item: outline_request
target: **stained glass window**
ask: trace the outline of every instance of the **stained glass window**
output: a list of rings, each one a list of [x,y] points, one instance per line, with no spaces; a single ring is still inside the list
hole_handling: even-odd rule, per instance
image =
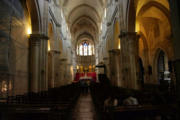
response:
[[[92,51],[91,47],[93,46],[89,45],[88,47],[89,53],[88,55],[92,55]]]
[[[83,56],[87,56],[94,55],[94,46],[90,43],[87,41],[83,41],[82,43],[77,46],[77,55]]]
[[[83,47],[84,46],[80,45],[79,50],[79,55],[83,55]]]

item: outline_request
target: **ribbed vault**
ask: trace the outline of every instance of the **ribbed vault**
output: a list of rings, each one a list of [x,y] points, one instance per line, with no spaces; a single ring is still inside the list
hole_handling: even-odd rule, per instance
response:
[[[105,0],[60,0],[60,4],[62,5],[64,15],[68,24],[69,29],[71,32],[72,38],[72,42],[75,46],[79,39],[80,40],[84,39],[94,41],[96,44],[99,33],[100,30],[99,30],[103,14],[104,14],[104,7],[106,3]]]

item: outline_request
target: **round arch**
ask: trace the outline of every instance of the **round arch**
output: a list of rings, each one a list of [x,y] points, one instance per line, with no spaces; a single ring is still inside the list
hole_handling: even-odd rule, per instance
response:
[[[77,43],[78,41],[78,40],[84,37],[91,39],[93,41],[94,41],[94,37],[89,33],[87,32],[85,32],[81,34],[77,37]]]
[[[151,8],[153,6],[157,8],[164,13],[164,14],[167,18],[169,22],[170,25],[171,23],[170,16],[170,12],[169,11],[165,6],[158,2],[154,1],[149,1],[149,2],[142,6],[142,7],[137,14],[137,16],[142,16],[144,12]]]
[[[95,18],[97,19],[98,22],[100,20],[100,15],[98,13],[95,8],[87,4],[81,4],[77,6],[69,13],[68,17],[67,16],[68,20],[71,20],[71,16],[73,16],[73,15],[76,11],[78,11],[78,8],[80,10],[81,8],[83,8],[83,7],[87,7],[89,10],[93,11],[95,13]],[[97,17],[97,18],[96,17]]]
[[[74,28],[76,24],[78,24],[82,19],[86,20],[93,25],[93,27],[97,30],[95,31],[99,31],[98,25],[97,24],[92,18],[86,15],[83,15],[81,16],[75,20],[72,24],[70,28],[71,28],[71,32],[73,27]]]
[[[32,30],[32,34],[36,34],[41,32],[41,25],[40,12],[38,4],[38,1],[36,0],[27,0],[27,4],[26,2],[27,6],[30,16]]]

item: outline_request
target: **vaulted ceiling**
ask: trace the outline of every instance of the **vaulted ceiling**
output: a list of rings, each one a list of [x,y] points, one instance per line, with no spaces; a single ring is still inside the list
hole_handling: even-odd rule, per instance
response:
[[[73,41],[72,41],[75,45],[79,39],[88,39],[92,40],[95,42],[97,42],[98,34],[99,36],[100,27],[103,15],[104,15],[104,9],[106,4],[106,0],[60,0],[60,4],[63,9],[63,12],[69,28],[71,32]]]

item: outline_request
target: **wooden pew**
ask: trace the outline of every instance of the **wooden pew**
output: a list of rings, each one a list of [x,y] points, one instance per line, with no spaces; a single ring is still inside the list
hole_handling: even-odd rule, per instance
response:
[[[161,119],[165,119],[164,120],[168,118],[170,120],[174,120],[175,118],[174,113],[176,112],[177,108],[176,109],[175,105],[143,105],[139,106],[122,106],[116,107],[111,109],[110,113],[112,118],[110,119],[117,120],[121,119],[124,120],[151,120],[156,118],[157,117],[161,117]]]
[[[9,118],[9,120],[15,120],[13,119],[17,118],[17,120],[25,120],[30,119],[27,117],[36,116],[38,117],[32,119],[40,118],[36,120],[43,118],[43,120],[48,120],[48,118],[53,118],[50,120],[62,120],[66,120],[68,115],[69,117],[75,104],[80,94],[80,90],[78,86],[78,85],[73,84],[71,85],[63,86],[58,88],[50,89],[49,91],[45,91],[37,93],[29,93],[22,95],[13,96],[9,96],[6,104],[1,104],[0,107],[0,120],[2,115],[2,114]]]
[[[107,97],[112,95],[113,96],[118,99],[118,106],[121,106],[112,110],[112,108],[109,109],[111,110],[108,110],[112,112],[112,114],[110,114],[111,118],[113,115],[115,118],[113,120],[117,117],[118,119],[116,120],[123,119],[128,120],[132,119],[135,120],[136,116],[137,118],[137,120],[143,120],[147,118],[147,120],[154,120],[156,116],[164,116],[166,117],[173,116],[176,111],[175,107],[171,107],[172,105],[177,102],[172,102],[174,97],[165,92],[166,93],[156,90],[158,89],[145,90],[145,91],[129,89],[125,88],[111,87],[104,86],[100,84],[93,84],[91,88],[92,97],[95,104],[97,110],[102,118],[102,120],[105,119],[109,120],[108,115],[106,117],[106,114],[108,113],[104,112],[104,102]],[[132,92],[134,97],[138,99],[138,101],[141,106],[122,106],[123,100],[129,96],[129,92]],[[171,101],[167,101],[170,100],[166,98],[170,97]],[[107,90],[111,91],[109,92],[109,94]],[[167,105],[170,104],[172,104],[171,105]],[[165,116],[164,114],[165,112]]]

